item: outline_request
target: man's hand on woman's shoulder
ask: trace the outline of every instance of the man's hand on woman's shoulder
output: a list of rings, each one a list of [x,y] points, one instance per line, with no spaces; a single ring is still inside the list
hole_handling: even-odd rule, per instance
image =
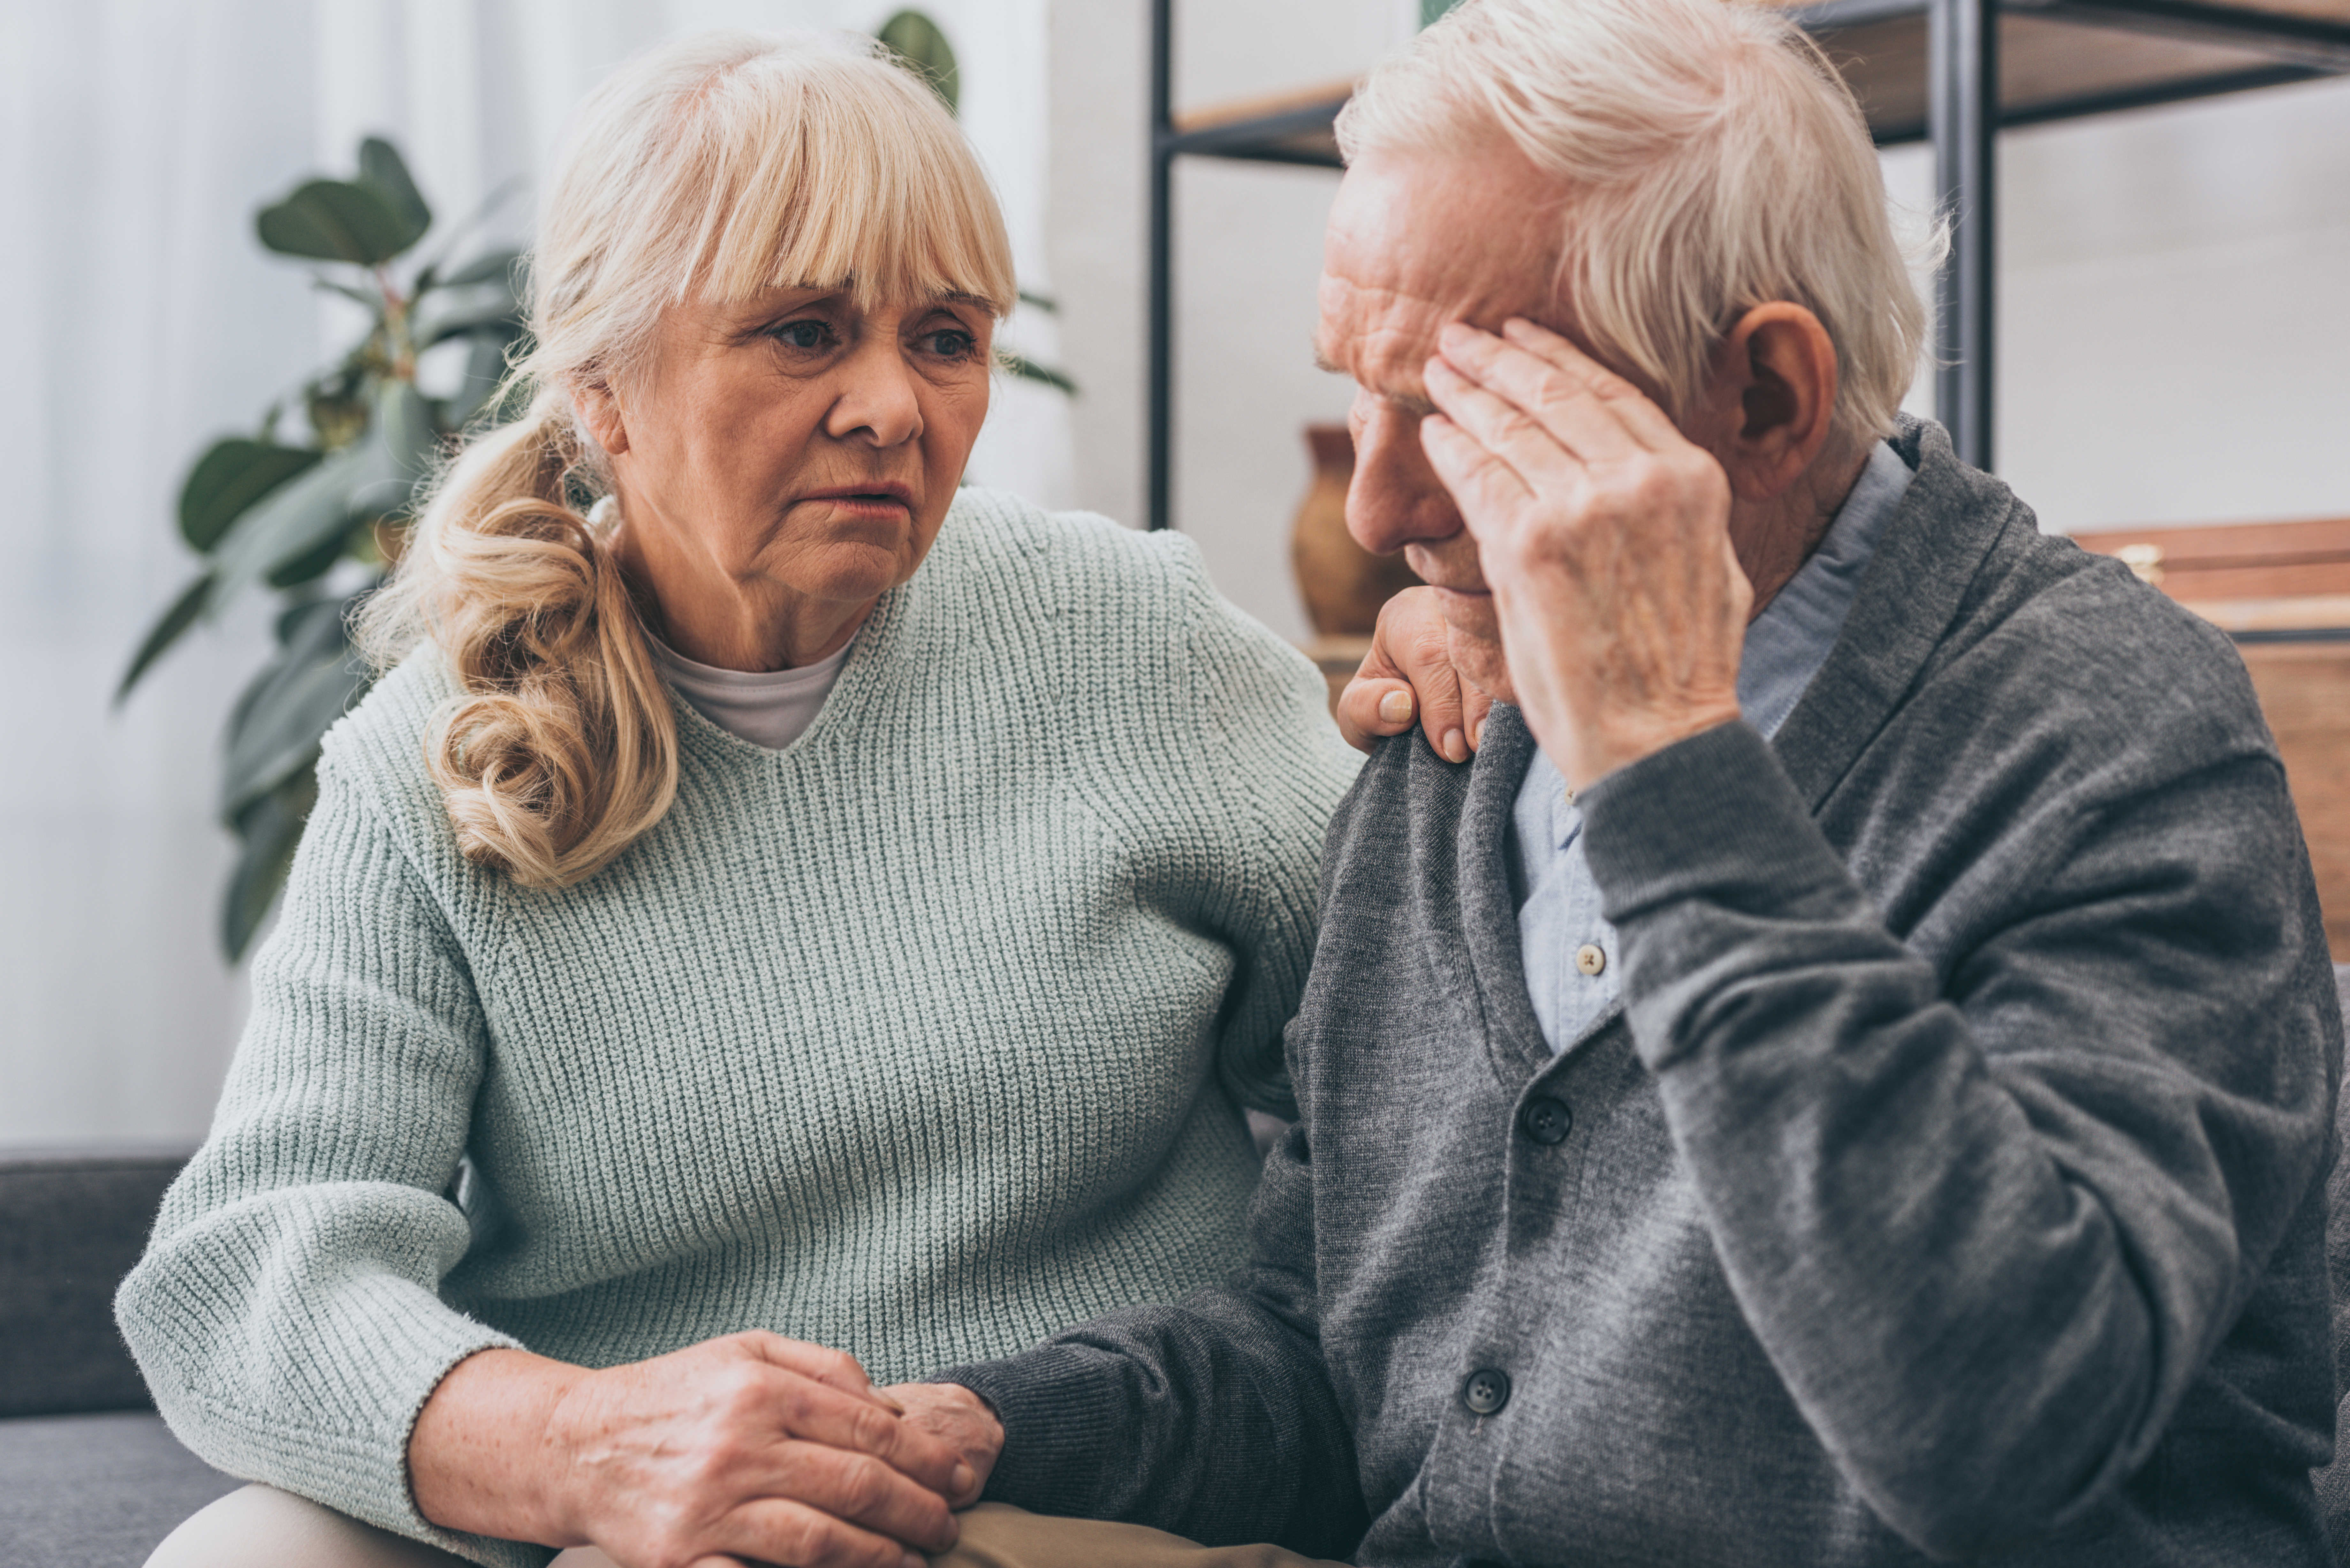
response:
[[[1369,653],[1337,701],[1336,717],[1344,739],[1356,749],[1367,753],[1378,739],[1403,733],[1419,722],[1437,753],[1455,763],[1465,762],[1479,744],[1485,717],[1495,699],[1461,675],[1449,654],[1449,628],[1433,588],[1413,587],[1396,594],[1380,610]]]
[[[418,1510],[442,1528],[562,1546],[594,1544],[625,1568],[700,1568],[747,1561],[796,1568],[922,1568],[921,1552],[944,1552],[959,1536],[951,1509],[975,1501],[985,1477],[888,1394],[874,1389],[856,1359],[840,1352],[758,1331],[723,1336],[645,1361],[594,1371],[511,1350],[484,1351],[459,1364],[425,1404],[409,1447],[411,1480]]]

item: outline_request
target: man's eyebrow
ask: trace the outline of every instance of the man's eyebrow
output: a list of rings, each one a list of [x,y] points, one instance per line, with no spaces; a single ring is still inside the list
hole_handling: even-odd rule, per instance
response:
[[[1424,418],[1437,411],[1435,406],[1426,397],[1378,391],[1365,387],[1367,393],[1392,405],[1411,417]],[[1313,346],[1313,358],[1316,369],[1326,373],[1340,375],[1352,375],[1347,369],[1336,363],[1317,339]]]

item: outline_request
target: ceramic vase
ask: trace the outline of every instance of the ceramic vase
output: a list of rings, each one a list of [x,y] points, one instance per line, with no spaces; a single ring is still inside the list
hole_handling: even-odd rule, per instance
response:
[[[1295,514],[1292,546],[1293,569],[1308,619],[1319,639],[1363,639],[1372,635],[1379,609],[1393,594],[1419,581],[1399,556],[1379,556],[1362,548],[1348,533],[1345,522],[1346,499],[1355,462],[1351,433],[1343,424],[1305,426],[1305,435],[1315,465],[1312,482]]]

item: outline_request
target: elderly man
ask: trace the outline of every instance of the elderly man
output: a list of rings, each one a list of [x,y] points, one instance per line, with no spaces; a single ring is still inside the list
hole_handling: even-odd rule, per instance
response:
[[[2227,641],[2113,566],[2046,536],[2002,484],[1958,462],[1939,428],[1896,416],[1921,331],[1860,117],[1817,55],[1776,16],[1710,0],[1473,0],[1370,78],[1340,124],[1350,163],[1329,223],[1320,349],[1359,384],[1352,530],[1432,583],[1456,666],[1497,699],[1474,760],[1448,726],[1380,743],[1329,835],[1320,947],[1288,1047],[1302,1119],[1271,1155],[1253,1215],[1253,1257],[1228,1287],[1091,1322],[1032,1352],[900,1391],[923,1423],[958,1437],[1000,1508],[969,1516],[962,1560],[1003,1564],[1293,1563],[1276,1547],[1367,1563],[1894,1564],[1962,1556],[2032,1564],[2324,1564],[2309,1476],[2333,1440],[2323,1194],[2342,1037],[2310,871],[2274,748]]]

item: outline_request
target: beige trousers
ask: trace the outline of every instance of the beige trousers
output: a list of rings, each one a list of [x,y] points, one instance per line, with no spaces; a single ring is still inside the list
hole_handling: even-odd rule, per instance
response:
[[[149,1557],[147,1568],[473,1568],[465,1560],[434,1547],[375,1527],[286,1491],[255,1483],[226,1495],[183,1521]],[[615,1568],[610,1559],[590,1547],[560,1552],[555,1568]]]
[[[252,1485],[223,1498],[183,1522],[149,1558],[147,1568],[469,1568],[464,1560],[266,1486]],[[983,1503],[962,1515],[962,1540],[952,1551],[931,1560],[935,1568],[1344,1568],[1344,1564],[1308,1559],[1268,1544],[1211,1549],[1142,1526],[1036,1516],[1002,1504]],[[615,1568],[610,1559],[591,1547],[559,1553],[554,1568]]]
[[[1340,1563],[1306,1558],[1270,1544],[1212,1548],[1139,1525],[1034,1515],[1003,1504],[983,1503],[961,1515],[962,1537],[955,1548],[931,1560],[935,1568],[1347,1568]]]

